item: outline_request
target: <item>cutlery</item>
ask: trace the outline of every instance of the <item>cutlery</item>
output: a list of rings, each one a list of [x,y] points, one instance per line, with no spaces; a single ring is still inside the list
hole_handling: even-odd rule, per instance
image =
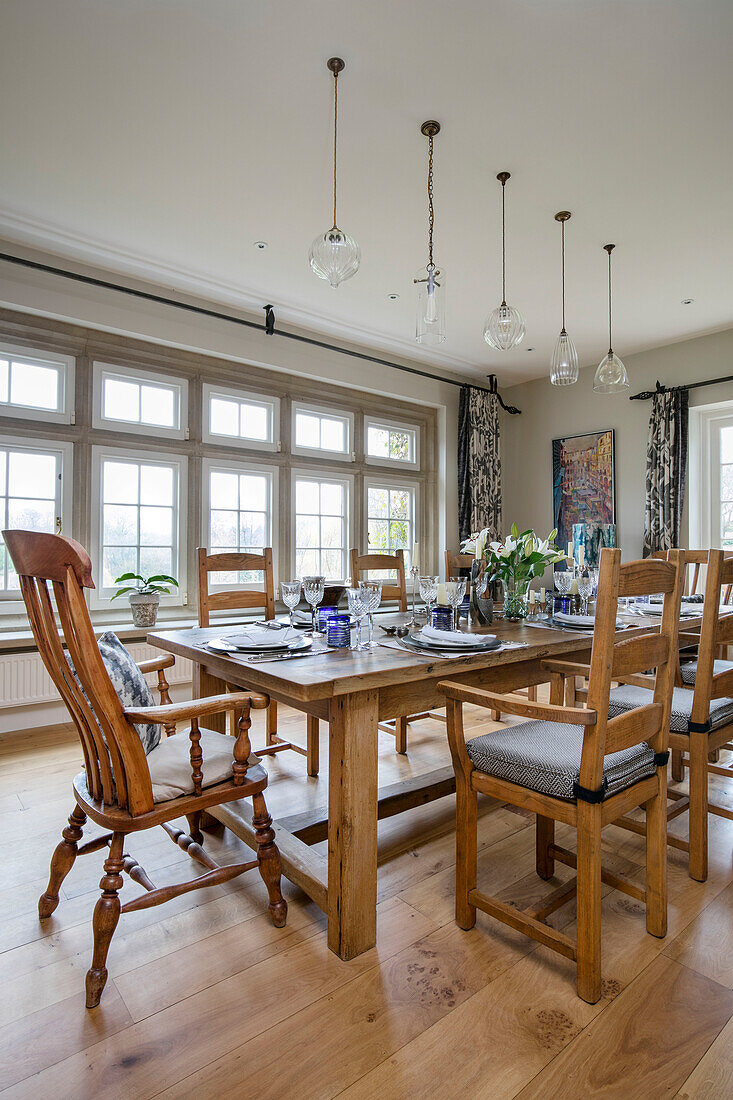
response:
[[[335,649],[327,649],[325,650],[319,650],[315,652],[309,651],[283,654],[270,656],[266,655],[244,658],[250,663],[258,663],[293,660],[309,658],[331,654],[339,651]]]

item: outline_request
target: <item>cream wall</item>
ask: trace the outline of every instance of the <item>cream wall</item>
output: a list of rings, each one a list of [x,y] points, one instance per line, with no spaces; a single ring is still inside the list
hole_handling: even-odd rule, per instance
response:
[[[595,367],[582,369],[578,384],[565,388],[552,387],[547,377],[512,387],[504,396],[523,411],[521,416],[503,417],[504,526],[516,521],[521,529],[532,526],[545,532],[552,527],[552,438],[611,428],[615,429],[617,535],[625,557],[635,557],[641,554],[644,516],[647,431],[651,405],[648,401],[630,402],[627,395],[596,395],[591,391]],[[654,389],[656,380],[671,386],[733,374],[733,329],[625,357],[632,393]],[[690,407],[733,399],[733,382],[690,391]],[[687,507],[683,518],[682,543],[687,544]],[[692,488],[688,482],[686,500]]]

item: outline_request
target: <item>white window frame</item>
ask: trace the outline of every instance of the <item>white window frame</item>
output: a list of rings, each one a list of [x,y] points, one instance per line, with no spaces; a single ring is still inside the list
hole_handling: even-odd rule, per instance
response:
[[[0,402],[0,416],[68,425],[74,423],[75,357],[47,351],[37,350],[27,346],[0,343],[0,360],[26,361],[31,365],[52,367],[58,371],[58,410],[40,409],[36,407]]]
[[[210,383],[204,383],[202,398],[202,442],[224,447],[235,447],[250,450],[276,452],[280,450],[280,398]],[[268,413],[270,428],[270,439],[266,441],[243,437],[218,434],[211,431],[210,424],[210,404],[212,397],[219,397],[226,400],[234,400],[242,404],[250,404],[265,407]]]
[[[291,576],[296,577],[296,482],[300,479],[322,482],[338,483],[345,487],[346,511],[345,522],[346,544],[344,548],[345,560],[345,576],[339,579],[348,584],[350,580],[350,549],[355,545],[354,522],[355,507],[354,502],[354,490],[355,480],[352,474],[336,474],[331,469],[294,467],[291,470],[291,512],[292,516],[290,548],[290,560]],[[336,578],[326,578],[331,581]]]
[[[189,435],[188,424],[188,381],[184,378],[96,360],[93,364],[93,376],[92,389],[93,395],[92,418],[92,426],[97,429],[141,435],[148,437],[153,433],[162,438],[179,439],[187,439]],[[173,428],[147,423],[137,423],[105,417],[103,407],[104,381],[107,377],[122,381],[173,389],[176,396],[178,409],[178,426]]]
[[[93,446],[91,450],[92,464],[90,515],[91,527],[91,555],[94,577],[98,579],[97,587],[90,593],[90,606],[96,610],[114,608],[117,604],[111,602],[112,590],[102,588],[103,568],[102,557],[103,535],[103,503],[101,497],[102,480],[101,473],[103,460],[120,461],[128,460],[140,464],[151,464],[172,465],[178,467],[178,485],[177,520],[174,524],[176,560],[172,564],[173,573],[180,585],[169,596],[161,595],[160,607],[179,607],[188,603],[187,584],[187,546],[186,542],[188,494],[187,457],[183,455],[143,450],[130,450],[112,446]],[[124,609],[122,600],[119,605]]]
[[[26,437],[17,437],[3,436],[0,440],[0,446],[5,449],[35,453],[59,455],[61,463],[60,471],[61,475],[60,484],[56,497],[57,515],[61,520],[63,534],[70,535],[70,531],[65,526],[70,523],[73,493],[73,444],[69,442],[61,442],[53,440],[34,440],[31,444]],[[0,590],[0,615],[16,614],[24,610],[25,606],[19,590],[5,591]],[[3,523],[6,516],[1,516]]]
[[[364,419],[364,456],[366,464],[387,467],[394,469],[400,469],[418,471],[420,467],[420,443],[421,431],[419,425],[387,417],[365,414]],[[368,450],[368,435],[370,427],[401,430],[413,434],[413,460],[401,460],[369,455]]]
[[[274,588],[277,597],[279,579],[278,566],[279,528],[279,469],[275,466],[235,460],[205,458],[202,465],[202,527],[206,547],[211,553],[210,488],[210,472],[217,471],[239,474],[266,475],[269,481],[269,529],[265,545],[272,547]],[[261,582],[240,584],[216,584],[211,574],[210,588],[216,592],[235,591],[259,591],[263,588]]]
[[[318,405],[298,401],[294,401],[292,405],[291,418],[291,453],[295,455],[316,457],[330,461],[347,462],[354,462],[356,457],[354,451],[354,413],[333,407]],[[345,424],[346,448],[342,451],[332,451],[321,448],[312,448],[296,445],[296,418],[298,413],[312,414],[324,418],[339,420]]]
[[[689,430],[690,434],[688,484],[696,487],[696,491],[688,494],[688,506],[689,546],[704,549],[720,546],[719,515],[720,489],[720,469],[719,436],[720,421],[733,421],[733,400],[690,408]]]
[[[407,547],[407,553],[411,555],[414,544],[421,542],[418,533],[418,525],[420,513],[420,496],[421,482],[408,478],[374,476],[363,478],[363,523],[364,539],[366,546],[366,553],[391,553],[391,551],[382,551],[377,548],[372,548],[368,541],[369,536],[368,523],[369,519],[368,492],[370,488],[385,489],[394,491],[409,490],[412,494],[413,507],[411,520],[412,530],[412,545]],[[408,572],[407,584],[409,588],[410,581]],[[406,562],[406,570],[409,569],[409,562]]]

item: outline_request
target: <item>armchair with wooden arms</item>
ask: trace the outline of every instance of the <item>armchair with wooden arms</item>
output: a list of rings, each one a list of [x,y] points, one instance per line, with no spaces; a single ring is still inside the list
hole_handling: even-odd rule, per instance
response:
[[[261,554],[232,551],[210,555],[205,547],[198,547],[197,552],[198,568],[199,626],[206,627],[210,626],[210,613],[214,610],[236,610],[263,607],[265,622],[275,618],[275,599],[272,548],[265,548]],[[265,747],[256,751],[257,756],[271,755],[286,750],[291,750],[306,757],[308,775],[314,777],[319,773],[319,719],[306,714],[306,748],[278,736],[277,719],[277,701],[270,700],[266,713]],[[262,591],[238,590],[217,592],[209,590],[209,574],[227,572],[262,572],[264,584]],[[228,685],[228,690],[239,691],[238,687]]]
[[[578,995],[592,1004],[601,996],[601,887],[602,881],[646,904],[646,928],[652,935],[664,937],[667,929],[666,788],[667,745],[674,678],[679,611],[683,580],[682,553],[672,550],[669,561],[633,561],[622,566],[620,550],[604,549],[601,555],[596,619],[589,678],[588,707],[563,706],[563,673],[546,662],[552,685],[550,704],[505,696],[447,681],[437,685],[447,700],[449,741],[456,777],[457,813],[456,921],[464,930],[475,926],[477,908],[576,962]],[[577,879],[556,889],[545,901],[522,911],[479,890],[477,884],[477,794],[483,793],[536,814],[536,869],[542,879],[552,878],[556,860],[576,869]],[[646,887],[640,887],[604,870],[601,864],[601,834],[603,827],[637,805],[646,807]],[[664,592],[665,596],[660,633],[619,641],[615,638],[618,597]],[[648,702],[610,720],[608,709],[612,678],[656,667]],[[465,742],[462,710],[464,702],[537,720],[495,730]],[[577,941],[547,924],[546,917],[577,895]],[[577,829],[577,854],[555,844],[555,820]]]
[[[267,774],[250,751],[250,710],[268,706],[268,696],[246,692],[171,704],[163,671],[174,662],[168,655],[142,664],[142,672],[158,671],[162,705],[124,707],[112,683],[92,628],[83,589],[93,587],[90,559],[81,544],[59,535],[10,530],[2,532],[18,578],[39,653],[69,712],[81,740],[83,769],[73,780],[74,807],[51,861],[49,883],[39,902],[39,919],[47,919],[57,908],[61,886],[78,856],[107,848],[100,894],[93,915],[94,945],[92,963],[86,977],[86,1007],[98,1005],[107,979],[107,953],[121,914],[156,905],[190,891],[225,882],[257,867],[268,891],[270,917],[277,928],[286,924],[287,906],[280,891],[280,859],[263,793],[267,785]],[[257,854],[254,860],[221,867],[204,851],[200,823],[202,812],[215,805],[252,797]],[[125,849],[128,835],[160,824],[172,840],[208,870],[198,878],[157,889],[141,866]],[[198,724],[205,716],[234,709],[240,714],[236,739],[208,731]],[[146,755],[135,723],[158,724],[169,734]],[[146,891],[122,905],[119,897],[124,871]],[[109,831],[79,846],[88,817]],[[189,834],[171,824],[173,819],[187,818]],[[178,722],[189,725],[187,734],[175,732]]]

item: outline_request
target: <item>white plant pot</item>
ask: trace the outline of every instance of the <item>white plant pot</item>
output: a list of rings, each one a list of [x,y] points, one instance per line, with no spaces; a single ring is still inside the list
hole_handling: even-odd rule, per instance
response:
[[[158,609],[160,601],[159,593],[144,594],[140,593],[131,593],[129,599],[132,615],[133,625],[142,628],[152,627],[156,624]]]

